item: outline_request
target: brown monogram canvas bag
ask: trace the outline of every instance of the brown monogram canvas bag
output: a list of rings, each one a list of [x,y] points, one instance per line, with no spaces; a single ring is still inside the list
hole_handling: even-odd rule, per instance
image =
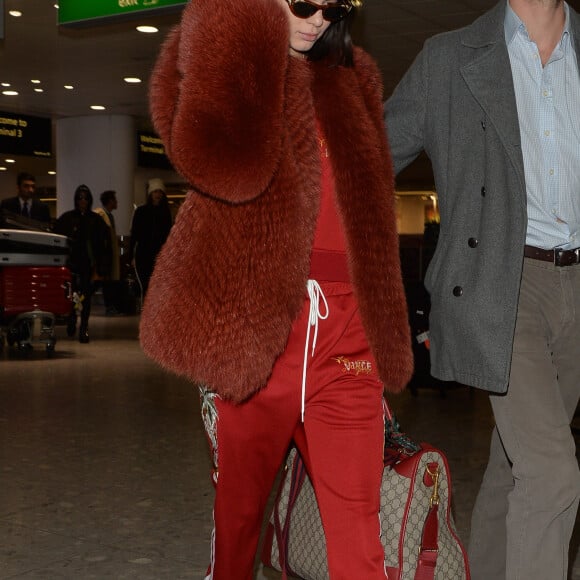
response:
[[[388,412],[386,424],[385,466],[382,480],[380,513],[382,533],[381,537],[385,552],[385,564],[389,580],[469,580],[470,574],[465,550],[457,535],[451,511],[451,484],[447,460],[442,452],[427,444],[416,445],[400,432],[397,423]],[[308,580],[329,580],[325,538],[313,488],[299,454],[293,447],[288,456],[284,473],[267,530],[262,555],[263,563],[289,575]]]

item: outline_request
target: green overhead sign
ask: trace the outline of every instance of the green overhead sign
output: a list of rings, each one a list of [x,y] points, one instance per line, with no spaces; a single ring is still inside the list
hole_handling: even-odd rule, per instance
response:
[[[183,6],[188,0],[60,0],[58,14],[58,25],[92,24],[99,21],[135,16],[139,16]]]

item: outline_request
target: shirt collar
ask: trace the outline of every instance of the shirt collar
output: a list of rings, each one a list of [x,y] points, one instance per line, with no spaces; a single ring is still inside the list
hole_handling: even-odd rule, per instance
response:
[[[506,0],[506,9],[504,23],[504,29],[506,44],[509,46],[519,29],[527,32],[524,24],[512,8],[508,0]],[[563,39],[570,36],[570,23],[569,8],[568,4],[564,1],[565,17],[565,23],[562,38]]]

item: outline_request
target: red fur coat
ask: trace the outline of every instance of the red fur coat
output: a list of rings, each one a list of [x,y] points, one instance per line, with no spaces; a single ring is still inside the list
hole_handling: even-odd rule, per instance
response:
[[[386,390],[393,392],[403,389],[411,375],[412,361],[407,314],[400,269],[394,205],[392,168],[382,121],[382,87],[377,66],[363,50],[355,49],[355,68],[335,67],[288,57],[288,24],[283,9],[271,0],[197,0],[186,5],[182,21],[165,42],[151,80],[151,107],[153,120],[174,166],[192,186],[157,262],[142,313],[140,339],[145,352],[163,366],[238,403],[266,384],[274,363],[284,349],[291,326],[304,303],[320,190],[320,168],[316,135],[316,116],[327,140],[335,177],[339,211],[345,227],[350,272],[366,331]]]

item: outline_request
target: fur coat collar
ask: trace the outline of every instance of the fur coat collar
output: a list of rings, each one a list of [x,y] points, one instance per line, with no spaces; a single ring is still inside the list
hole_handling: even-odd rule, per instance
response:
[[[304,303],[320,190],[320,169],[317,140],[317,120],[326,138],[335,176],[338,205],[345,230],[349,268],[363,323],[385,387],[390,391],[402,390],[410,376],[412,363],[408,322],[399,261],[391,165],[382,122],[382,96],[379,72],[370,57],[357,48],[354,68],[334,67],[289,58],[286,16],[269,0],[242,0],[227,3],[200,1],[187,5],[182,22],[166,41],[154,71],[151,88],[151,106],[154,123],[176,168],[193,186],[157,262],[142,312],[140,338],[145,352],[167,368],[205,385],[225,398],[239,403],[266,384],[274,363],[284,349],[291,326]],[[243,41],[245,50],[236,49]]]

